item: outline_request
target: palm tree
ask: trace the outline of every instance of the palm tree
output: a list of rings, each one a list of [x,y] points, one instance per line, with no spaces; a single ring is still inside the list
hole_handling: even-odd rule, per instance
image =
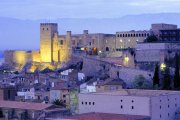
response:
[[[61,100],[57,99],[55,100],[54,100],[52,104],[62,107],[66,107],[66,104]]]

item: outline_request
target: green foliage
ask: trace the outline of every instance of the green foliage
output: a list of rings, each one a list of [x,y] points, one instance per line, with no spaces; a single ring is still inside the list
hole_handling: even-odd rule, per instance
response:
[[[180,88],[180,81],[179,68],[179,56],[176,52],[175,59],[175,65],[176,63],[175,68],[174,81],[174,87],[175,89]]]
[[[158,85],[159,87],[159,80],[160,82],[159,75],[159,65],[157,63],[156,65],[153,78],[153,86],[154,86]]]
[[[168,67],[165,69],[165,72],[163,78],[163,88],[161,89],[167,90],[171,90],[171,80],[170,71]]]
[[[146,80],[143,75],[139,75],[137,76],[136,76],[133,83],[132,82],[132,87],[135,89],[152,89],[153,87],[151,82]]]
[[[61,100],[57,99],[55,100],[54,100],[52,104],[53,104],[60,107],[66,107],[65,103]]]
[[[159,41],[158,40],[158,38],[154,35],[150,35],[152,36],[147,37],[145,41],[146,42],[151,43]]]
[[[71,113],[75,113],[78,112],[78,89],[73,89],[75,90],[71,90],[70,93],[70,104],[71,108],[70,106]]]

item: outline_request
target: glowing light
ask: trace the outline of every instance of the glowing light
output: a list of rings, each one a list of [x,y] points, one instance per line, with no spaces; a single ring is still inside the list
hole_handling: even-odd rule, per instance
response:
[[[26,53],[25,51],[17,51],[15,52],[14,53],[14,58],[13,58],[16,63],[18,64],[22,64],[22,65],[26,63],[27,62],[27,58]]]
[[[85,50],[85,48],[81,48],[80,50]]]
[[[122,42],[122,40],[119,41]]]
[[[102,51],[99,51],[99,53],[102,53]]]
[[[127,57],[124,58],[125,62],[129,62],[129,57],[125,56]]]
[[[166,64],[165,63],[161,63],[160,68],[163,72],[166,68]]]
[[[33,64],[29,70],[30,72],[34,72],[37,68],[38,67],[34,65]]]

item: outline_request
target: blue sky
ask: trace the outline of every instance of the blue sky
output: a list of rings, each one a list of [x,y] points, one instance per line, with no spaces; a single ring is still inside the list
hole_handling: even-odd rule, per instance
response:
[[[24,20],[16,20],[16,21],[9,19],[0,19],[0,50],[9,49],[39,49],[39,25],[39,21],[45,22],[60,18],[119,18],[121,20],[123,16],[130,15],[134,15],[147,13],[180,13],[180,0],[0,0],[0,17],[5,17],[22,19]],[[95,24],[98,25],[94,27],[94,23],[91,23],[91,21],[88,21],[81,26],[81,23],[75,24],[71,21],[62,22],[59,26],[60,30],[60,34],[62,34],[62,31],[73,30],[72,32],[74,33],[78,31],[78,33],[84,29],[88,29],[91,32],[95,31],[96,32],[102,32],[104,29],[104,32],[111,31],[109,32],[114,33],[117,31],[123,31],[124,29],[120,23],[116,24],[117,23],[111,24],[110,22],[109,26],[114,26],[107,29],[103,24]],[[139,24],[132,24],[124,22],[125,26],[130,30],[135,29],[132,27],[138,26],[138,30],[141,29],[149,29],[152,22],[144,25],[149,27],[140,28]],[[179,20],[174,18],[177,16],[173,17],[174,24],[180,24]],[[165,21],[169,20],[172,21],[169,17],[164,17]],[[145,19],[144,22],[149,20]],[[30,21],[26,21],[27,18]],[[60,22],[63,19],[59,19]],[[143,18],[141,19],[143,23]],[[158,20],[163,22],[163,20]]]
[[[67,18],[115,18],[120,17],[126,15],[149,13],[153,13],[174,12],[180,12],[180,0],[0,0],[0,16],[24,19],[46,19]]]

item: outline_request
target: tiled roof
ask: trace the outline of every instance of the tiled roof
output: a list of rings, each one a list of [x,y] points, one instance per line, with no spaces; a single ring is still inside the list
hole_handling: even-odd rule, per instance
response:
[[[48,108],[52,106],[51,104],[36,103],[24,102],[9,101],[0,101],[0,108],[11,108],[16,109],[31,110],[43,110]]]
[[[139,119],[148,118],[147,116],[131,115],[120,114],[104,113],[84,113],[86,114],[75,115],[71,117],[66,118],[68,119],[81,120],[130,120],[128,119],[132,120],[136,120]]]

